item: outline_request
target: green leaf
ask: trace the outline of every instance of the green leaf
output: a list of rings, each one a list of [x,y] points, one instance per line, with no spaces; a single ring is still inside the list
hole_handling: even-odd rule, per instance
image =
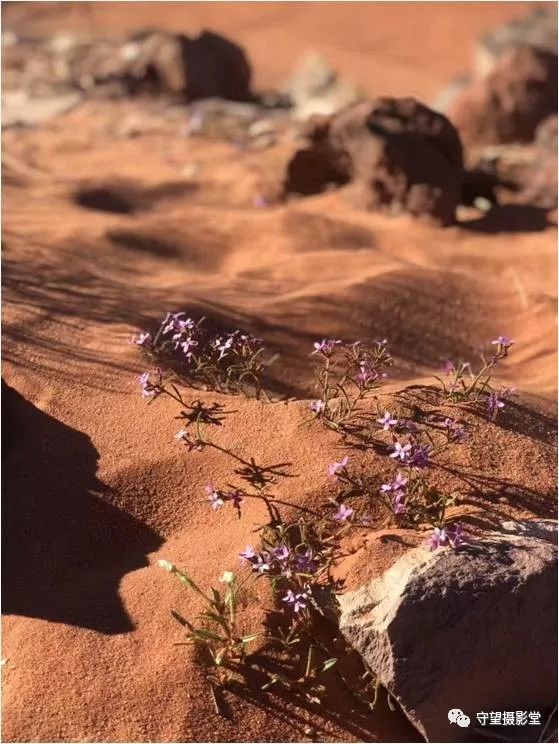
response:
[[[216,634],[204,629],[196,629],[194,632],[197,637],[204,640],[212,640],[220,642],[225,642],[225,639]]]
[[[247,644],[257,639],[258,638],[258,634],[251,634],[253,635],[248,635],[241,638],[241,641],[243,644]]]

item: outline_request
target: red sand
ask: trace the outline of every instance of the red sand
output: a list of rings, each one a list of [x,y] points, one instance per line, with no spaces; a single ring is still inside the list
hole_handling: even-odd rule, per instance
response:
[[[268,209],[253,209],[253,199],[278,163],[276,151],[244,155],[225,143],[180,138],[172,127],[130,138],[118,134],[119,124],[139,111],[137,102],[89,103],[42,128],[4,132],[4,379],[20,394],[9,396],[9,437],[5,472],[11,499],[7,511],[19,540],[7,539],[12,589],[4,599],[4,740],[9,741],[295,741],[312,736],[321,741],[404,741],[417,737],[402,718],[383,705],[371,716],[355,709],[352,700],[335,685],[325,706],[314,706],[282,696],[230,695],[231,719],[216,716],[202,670],[189,651],[172,645],[182,635],[167,613],[173,606],[189,617],[197,608],[192,596],[154,565],[161,556],[183,566],[207,587],[231,567],[263,514],[254,503],[240,522],[230,513],[212,514],[203,500],[203,485],[229,478],[232,463],[223,455],[207,451],[187,456],[174,441],[176,411],[164,400],[147,407],[134,380],[146,363],[127,339],[171,308],[214,316],[257,333],[282,354],[276,365],[276,387],[303,398],[311,393],[307,354],[316,337],[387,338],[397,359],[396,387],[427,376],[448,357],[466,358],[500,332],[517,339],[513,354],[502,370],[502,381],[534,395],[543,414],[535,430],[522,410],[514,428],[472,423],[472,439],[462,452],[460,464],[516,486],[469,508],[471,518],[547,513],[554,483],[549,402],[556,389],[555,232],[482,232],[468,216],[458,227],[442,230],[353,210],[334,193]],[[428,99],[455,74],[467,68],[474,41],[482,30],[524,12],[526,3],[322,4],[90,4],[43,3],[7,6],[3,15],[17,29],[46,32],[83,28],[105,35],[154,25],[189,30],[200,24],[226,33],[247,47],[260,85],[275,85],[287,76],[294,57],[313,46],[342,70],[373,93],[414,94]],[[283,499],[310,503],[329,492],[324,466],[341,451],[337,437],[317,424],[301,429],[306,403],[267,405],[205,393],[191,397],[223,402],[228,415],[213,437],[263,464],[291,463],[277,490]],[[135,186],[137,209],[131,216],[80,207],[76,194],[90,185],[113,188],[122,181]],[[398,553],[374,534],[370,576]],[[195,190],[182,171],[196,163]],[[258,624],[262,615],[247,610],[247,619]],[[371,468],[383,467],[379,456],[371,456]],[[358,572],[366,562],[352,558]]]

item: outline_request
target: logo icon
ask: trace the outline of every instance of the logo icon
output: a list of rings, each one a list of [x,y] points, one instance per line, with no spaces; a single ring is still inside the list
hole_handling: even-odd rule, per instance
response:
[[[448,719],[451,724],[455,724],[462,728],[467,728],[470,724],[470,720],[469,716],[464,713],[461,709],[456,708],[449,710],[448,715]]]

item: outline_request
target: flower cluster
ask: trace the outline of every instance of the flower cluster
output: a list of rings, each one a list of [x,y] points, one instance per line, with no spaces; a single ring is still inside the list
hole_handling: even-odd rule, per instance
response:
[[[187,316],[185,312],[173,312],[166,315],[154,337],[148,332],[143,332],[133,338],[132,343],[141,346],[154,357],[169,362],[188,385],[206,387],[226,392],[247,392],[252,388],[258,397],[262,391],[261,377],[267,364],[264,360],[265,349],[259,339],[238,329],[224,334],[211,334],[204,324],[204,318],[197,320]]]
[[[319,399],[312,402],[309,407],[317,416],[322,417],[332,428],[339,428],[349,421],[356,410],[359,403],[367,394],[374,390],[387,375],[386,370],[392,363],[392,359],[386,348],[386,340],[373,342],[370,346],[360,341],[347,344],[338,339],[325,339],[315,342],[311,355],[319,358],[314,370],[316,382],[321,395]]]
[[[291,580],[297,576],[310,576],[315,573],[318,567],[318,561],[311,548],[303,546],[297,550],[285,544],[280,544],[268,549],[264,549],[258,552],[251,545],[247,545],[244,551],[239,554],[241,559],[249,563],[253,571],[259,574],[265,574],[270,577],[281,578]]]
[[[505,397],[513,393],[515,389],[503,389],[497,392],[493,389],[491,382],[493,372],[499,361],[507,357],[515,342],[506,336],[500,335],[490,343],[495,348],[487,359],[482,356],[482,365],[476,374],[468,361],[455,364],[450,360],[445,363],[443,370],[447,377],[446,381],[437,376],[445,395],[454,403],[464,402],[470,400],[474,402],[485,400],[488,413],[491,419],[495,419],[499,411],[505,407]]]
[[[209,484],[205,486],[205,490],[212,509],[215,511],[224,506],[226,502],[230,502],[240,515],[241,509],[241,505],[246,494],[240,489],[234,489],[230,491],[227,491],[215,489],[213,485]]]
[[[446,547],[448,546],[456,548],[463,544],[466,540],[466,535],[461,526],[455,523],[453,524],[448,524],[442,527],[435,527],[429,539],[429,546],[432,552],[440,547]]]

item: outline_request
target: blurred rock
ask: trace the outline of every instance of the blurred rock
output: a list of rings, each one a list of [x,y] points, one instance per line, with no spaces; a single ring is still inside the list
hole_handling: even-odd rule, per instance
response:
[[[472,726],[477,726],[476,713],[481,711],[534,710],[541,711],[556,704],[557,672],[557,523],[548,519],[532,522],[504,523],[500,530],[458,550],[444,549],[432,553],[425,548],[416,548],[402,556],[385,574],[362,587],[339,597],[341,610],[340,627],[345,637],[362,656],[367,666],[398,701],[410,720],[428,741],[471,741],[472,729],[450,724],[446,713],[457,706],[470,717]]]
[[[462,147],[455,129],[445,117],[412,99],[381,98],[371,102],[359,103],[332,117],[309,121],[307,132],[308,146],[297,151],[288,165],[285,189],[287,193],[311,194],[324,190],[329,184],[344,185],[347,198],[359,208],[386,211],[393,214],[404,212],[444,225],[452,224],[455,217],[455,209],[459,201],[462,176]]]
[[[488,199],[491,203],[501,205],[517,204],[539,208],[545,210],[557,209],[557,116],[553,115],[544,120],[536,131],[534,142],[527,145],[498,145],[475,148],[468,156],[468,162],[463,185],[463,204],[472,204],[480,197]]]
[[[286,87],[285,92],[291,100],[294,107],[293,114],[296,119],[307,119],[313,115],[330,115],[364,98],[363,94],[357,86],[339,76],[324,57],[318,54],[308,54],[300,61]]]
[[[39,97],[30,97],[24,89],[14,91],[6,91],[2,97],[2,126],[27,126],[40,124],[72,109],[82,100],[82,95],[78,92],[71,92]]]
[[[518,47],[508,51],[501,56],[488,76],[475,82],[456,97],[449,111],[449,117],[457,128],[465,145],[495,144],[532,141],[537,127],[547,116],[556,112],[558,99],[557,90],[557,54],[528,47]]]
[[[475,76],[480,78],[485,76],[492,71],[500,57],[512,48],[519,46],[528,46],[541,51],[557,54],[557,33],[558,33],[556,8],[550,9],[539,6],[533,10],[531,14],[525,18],[509,22],[485,34],[480,40],[475,50],[474,69]]]

